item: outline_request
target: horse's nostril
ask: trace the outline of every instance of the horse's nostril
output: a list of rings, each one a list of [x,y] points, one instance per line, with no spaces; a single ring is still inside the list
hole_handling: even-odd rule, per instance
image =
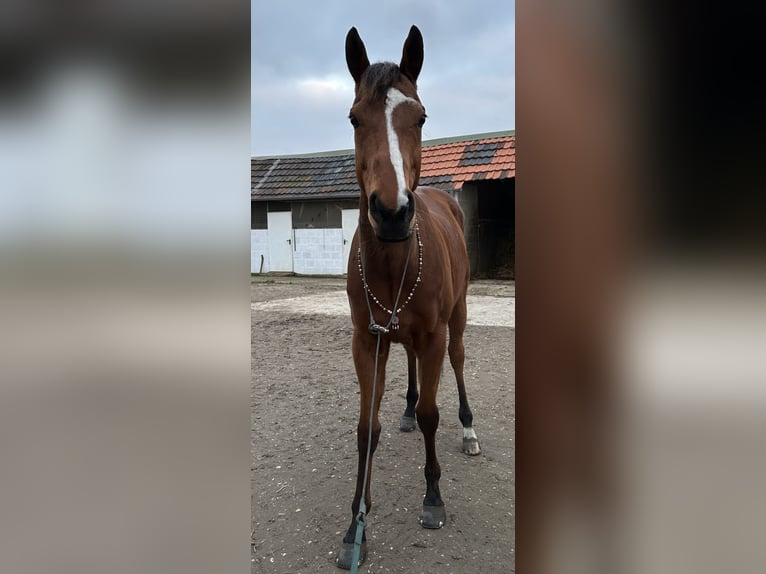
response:
[[[408,201],[407,208],[407,213],[409,214],[413,214],[415,209],[415,197],[413,193],[408,191],[407,194]]]
[[[414,214],[414,196],[411,192],[407,192],[407,200],[404,204],[390,208],[386,204],[381,201],[380,196],[377,192],[372,192],[368,197],[368,209],[370,218],[378,225],[392,226],[399,227],[410,222]]]

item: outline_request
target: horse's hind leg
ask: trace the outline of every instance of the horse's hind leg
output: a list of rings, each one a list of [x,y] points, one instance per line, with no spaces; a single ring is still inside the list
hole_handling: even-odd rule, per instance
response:
[[[473,428],[473,417],[466,394],[464,378],[464,349],[463,338],[467,317],[467,310],[465,298],[462,298],[457,304],[449,321],[450,338],[448,350],[451,365],[454,371],[457,383],[459,399],[459,418],[463,427],[463,444],[462,449],[464,453],[473,456],[480,454],[481,450],[478,438]]]
[[[407,355],[408,377],[408,388],[406,397],[407,403],[405,411],[400,420],[400,430],[406,432],[414,431],[416,427],[415,409],[418,398],[416,356],[412,349],[408,348],[406,350]]]

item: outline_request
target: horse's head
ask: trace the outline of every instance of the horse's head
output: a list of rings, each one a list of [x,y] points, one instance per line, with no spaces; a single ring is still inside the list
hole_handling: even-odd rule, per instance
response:
[[[356,172],[362,195],[366,200],[368,219],[378,239],[385,241],[402,241],[410,237],[414,225],[415,197],[412,192],[418,185],[421,162],[421,130],[426,118],[425,110],[418,97],[416,83],[423,61],[423,39],[418,27],[412,26],[405,42],[400,65],[387,62],[370,65],[364,44],[355,28],[351,28],[346,37],[346,59],[349,70],[355,82],[355,99],[348,116],[355,130]]]

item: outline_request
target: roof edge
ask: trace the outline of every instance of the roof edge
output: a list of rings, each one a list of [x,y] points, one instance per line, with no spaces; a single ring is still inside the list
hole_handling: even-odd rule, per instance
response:
[[[464,135],[460,136],[454,136],[423,141],[422,143],[422,147],[431,147],[451,143],[456,143],[462,141],[466,141],[480,139],[487,139],[501,137],[515,136],[515,129],[513,130],[507,130]]]
[[[486,139],[500,137],[515,136],[515,129],[491,132],[454,136],[422,141],[422,147],[429,147],[451,143],[481,139]],[[330,157],[352,155],[355,150],[351,147],[350,149],[336,150],[298,154],[271,155],[261,156],[251,156],[251,159],[263,160],[268,159],[295,158]]]
[[[309,200],[320,200],[324,201],[333,200],[358,200],[360,193],[358,191],[353,194],[349,193],[340,193],[332,195],[324,195],[315,193],[311,194],[302,194],[298,193],[281,195],[265,195],[253,194],[251,189],[251,200],[256,199],[259,201],[286,201]]]
[[[298,154],[271,155],[263,156],[251,156],[251,159],[263,160],[268,159],[299,158],[324,157],[342,156],[354,154],[354,148],[328,151],[322,152],[317,152]]]

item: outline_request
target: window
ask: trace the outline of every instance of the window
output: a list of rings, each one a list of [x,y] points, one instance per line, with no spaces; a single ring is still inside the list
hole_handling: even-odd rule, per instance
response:
[[[251,229],[267,229],[267,204],[264,202],[251,202]]]
[[[293,227],[296,229],[329,228],[341,228],[341,205],[339,202],[317,201],[306,201],[304,202],[293,202],[292,206],[293,218]]]

